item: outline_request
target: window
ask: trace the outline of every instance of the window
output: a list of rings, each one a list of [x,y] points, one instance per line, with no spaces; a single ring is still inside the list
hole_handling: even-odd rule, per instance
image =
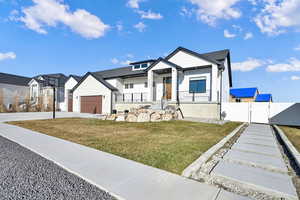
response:
[[[134,69],[140,69],[141,65],[139,64],[135,65],[134,64]]]
[[[145,82],[144,85],[145,88],[148,88],[148,82]]]
[[[191,81],[190,79],[189,86],[189,92],[192,93],[205,93],[206,91],[206,79],[200,79],[196,80],[192,79]]]
[[[147,65],[149,64],[145,63],[141,65],[141,68],[147,68],[149,66]]]
[[[134,85],[133,83],[128,83],[126,84],[125,85],[125,89],[131,89],[135,86]]]
[[[236,102],[241,102],[241,99],[240,98],[236,98]]]

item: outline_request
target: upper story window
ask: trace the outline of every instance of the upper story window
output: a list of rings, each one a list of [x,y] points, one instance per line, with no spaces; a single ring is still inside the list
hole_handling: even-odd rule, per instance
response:
[[[126,83],[125,85],[125,89],[133,89],[134,88],[134,84],[132,83]]]
[[[189,92],[192,93],[206,93],[206,78],[196,78],[198,79],[194,78],[196,79],[190,79],[189,84]]]

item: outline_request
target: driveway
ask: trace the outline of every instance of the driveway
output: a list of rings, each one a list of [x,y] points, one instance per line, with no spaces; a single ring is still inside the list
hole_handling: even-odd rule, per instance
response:
[[[37,120],[48,119],[52,119],[53,113],[51,112],[26,112],[22,113],[0,113],[0,122],[16,121],[31,120]],[[64,112],[56,112],[56,118],[75,118],[79,117],[86,118],[96,118],[100,116],[101,115],[97,115],[85,113],[84,113]]]
[[[80,178],[68,172],[52,162],[42,157],[15,143],[0,136],[0,199],[42,199],[65,200],[84,199],[91,200],[89,199],[97,200],[95,199],[104,200],[113,200],[114,198],[107,193],[92,185]]]

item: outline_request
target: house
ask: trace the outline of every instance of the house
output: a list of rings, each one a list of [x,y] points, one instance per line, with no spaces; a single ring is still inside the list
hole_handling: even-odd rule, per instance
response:
[[[64,87],[64,106],[62,106],[61,110],[63,111],[72,112],[73,110],[73,97],[72,90],[77,84],[81,79],[83,77],[75,75],[70,75],[66,81]]]
[[[44,74],[33,77],[29,83],[28,82],[29,88],[30,99],[31,103],[36,104],[40,103],[44,105],[44,108],[49,109],[53,108],[52,107],[53,97],[53,85],[55,86],[56,92],[55,90],[56,102],[56,108],[60,110],[64,105],[64,91],[65,93],[64,87],[65,83],[68,78],[64,74],[58,73],[56,74]]]
[[[255,100],[255,102],[273,102],[272,95],[273,94],[258,94]]]
[[[95,72],[88,72],[78,83],[73,89],[73,112],[99,113],[108,114],[114,110],[121,111],[127,110],[144,105],[159,107],[162,103],[170,105],[178,105],[182,111],[185,117],[214,118],[219,118],[221,102],[229,102],[229,90],[232,85],[230,54],[229,50],[224,50],[201,54],[182,47],[179,47],[166,57],[153,60],[148,60],[131,63],[130,66]]]
[[[238,88],[230,89],[230,102],[255,102],[255,100],[257,96],[259,93],[257,88],[255,87],[251,88]]]
[[[19,102],[17,103],[21,103],[25,101],[26,97],[29,97],[29,90],[28,83],[30,82],[31,78],[27,77],[10,74],[4,73],[0,73],[0,87],[2,95],[3,100],[3,104],[8,108],[9,108],[15,103],[16,99],[17,98]]]

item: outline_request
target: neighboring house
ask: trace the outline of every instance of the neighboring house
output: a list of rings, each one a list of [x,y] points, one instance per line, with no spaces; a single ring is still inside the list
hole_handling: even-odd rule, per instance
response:
[[[52,85],[55,85],[56,91],[56,106],[59,110],[63,107],[64,103],[64,91],[65,93],[64,87],[65,83],[68,78],[64,74],[58,73],[56,74],[45,74],[36,76],[32,78],[28,85],[29,85],[30,97],[31,103],[37,104],[42,102],[42,103],[45,107],[46,108],[50,108],[53,100],[53,89]]]
[[[259,93],[257,88],[253,87],[254,88],[238,88],[230,89],[230,102],[255,102],[255,100],[257,96]]]
[[[255,102],[273,102],[272,95],[273,94],[258,94],[255,100]]]
[[[64,90],[65,88],[64,96],[65,94],[64,101],[64,106],[62,107],[62,111],[72,112],[73,110],[73,98],[72,89],[75,87],[82,77],[80,76],[74,75],[70,75],[65,83]]]
[[[73,112],[101,113],[105,114],[113,112],[112,110],[122,111],[143,105],[150,105],[154,107],[159,107],[162,103],[170,105],[179,105],[182,111],[184,116],[208,118],[220,118],[220,102],[229,102],[229,90],[232,85],[230,54],[229,50],[218,51],[202,54],[180,47],[165,58],[160,58],[156,60],[148,60],[139,62],[131,63],[131,66],[96,72],[88,72],[73,89]]]
[[[28,83],[30,82],[31,78],[27,77],[10,74],[2,73],[0,73],[0,89],[2,89],[2,91],[1,92],[3,96],[3,100],[4,106],[5,104],[7,108],[12,107],[10,106],[15,103],[17,97],[19,99],[19,103],[23,103],[26,97],[30,98],[29,97],[29,90]]]

